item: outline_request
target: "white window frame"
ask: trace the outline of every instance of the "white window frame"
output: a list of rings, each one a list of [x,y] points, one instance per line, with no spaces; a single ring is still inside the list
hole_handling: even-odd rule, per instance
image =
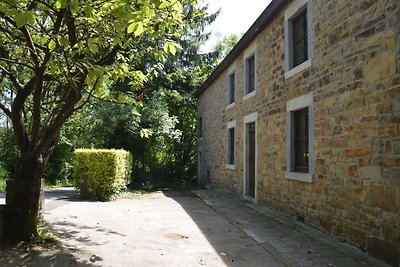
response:
[[[244,144],[243,147],[243,158],[244,156],[243,163],[243,198],[252,202],[257,202],[258,192],[258,125],[257,121],[258,117],[258,114],[259,113],[255,112],[244,116],[243,121]],[[248,165],[247,153],[249,148],[247,142],[248,144],[247,128],[247,124],[253,123],[254,122],[255,124],[255,196],[256,197],[252,198],[245,194],[247,189],[246,185]]]
[[[314,107],[313,94],[312,92],[305,95],[298,97],[287,102],[287,134],[286,157],[286,167],[285,178],[288,179],[311,183],[313,182],[314,168]],[[308,122],[309,128],[309,173],[298,172],[294,171],[295,156],[294,155],[294,112],[301,109],[308,108],[309,114]]]
[[[288,7],[285,12],[285,20],[284,24],[285,34],[285,79],[289,78],[298,73],[312,66],[313,46],[313,42],[312,19],[312,0],[294,0]],[[293,67],[293,60],[292,49],[293,45],[292,42],[292,29],[291,20],[297,16],[301,12],[306,8],[307,10],[307,32],[308,54],[308,58],[309,59],[297,66]]]
[[[226,109],[229,109],[235,106],[236,99],[237,85],[237,78],[236,67],[237,66],[233,65],[228,69],[227,84],[227,105]],[[230,93],[231,90],[230,85],[231,87],[230,81],[230,77],[233,73],[235,75],[234,78],[235,89],[234,94],[234,101],[231,103],[229,103],[230,97],[231,96]]]
[[[243,97],[243,101],[248,99],[253,96],[256,95],[257,89],[257,59],[256,46],[256,42],[254,42],[250,45],[249,45],[243,53],[243,64],[244,68],[243,69],[244,73],[243,78],[244,76]],[[254,56],[255,78],[254,76],[255,82],[254,80],[255,86],[254,91],[248,93],[248,78],[249,80],[248,73],[248,59],[252,57],[253,56]]]
[[[226,159],[226,168],[229,169],[235,169],[236,157],[236,135],[236,120],[234,120],[227,123],[227,136],[226,140],[227,140]],[[233,127],[234,133],[234,141],[233,139],[234,145],[234,150],[233,152],[229,150],[230,148],[230,141],[229,130],[232,129]],[[228,164],[229,160],[230,153],[235,153],[233,154],[234,160],[234,164]]]

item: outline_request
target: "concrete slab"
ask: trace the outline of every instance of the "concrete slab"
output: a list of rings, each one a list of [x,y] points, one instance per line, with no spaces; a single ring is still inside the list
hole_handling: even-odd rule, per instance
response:
[[[198,190],[192,192],[195,194],[217,212],[223,216],[233,225],[245,233],[272,254],[283,262],[288,266],[328,266],[333,267],[337,266],[354,267],[372,266],[376,267],[381,266],[389,266],[384,263],[349,245],[329,236],[322,232],[295,221],[289,217],[261,206],[254,203],[237,198],[229,194],[211,190]]]
[[[63,243],[81,263],[97,266],[285,266],[282,262],[267,252],[265,248],[199,199],[189,195],[166,191],[149,194],[135,200],[120,200],[109,202],[92,202],[57,200],[61,204],[50,209],[46,208],[45,220],[61,238]]]

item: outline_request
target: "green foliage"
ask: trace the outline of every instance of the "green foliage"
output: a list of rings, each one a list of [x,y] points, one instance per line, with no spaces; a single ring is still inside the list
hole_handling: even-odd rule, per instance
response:
[[[0,127],[0,179],[10,179],[15,167],[15,163],[19,155],[13,132],[11,129]]]
[[[0,192],[5,192],[6,190],[6,180],[2,178],[0,178]]]
[[[72,144],[63,136],[61,136],[57,143],[53,152],[50,156],[45,169],[43,176],[45,178],[46,184],[53,185],[68,185],[72,179],[73,165],[73,153],[74,149]]]
[[[213,49],[214,52],[218,54],[218,58],[217,63],[219,64],[230,52],[238,42],[243,34],[240,35],[232,34],[227,36],[218,35],[217,38],[218,36],[217,42]]]
[[[138,104],[136,91],[162,71],[164,61],[170,56],[176,54],[180,46],[176,41],[184,32],[188,22],[184,17],[190,9],[194,16],[198,15],[192,7],[198,4],[196,0],[126,0],[104,1],[93,0],[83,1],[72,0],[40,1],[12,0],[0,2],[0,74],[0,108],[5,115],[11,119],[18,148],[22,153],[32,153],[40,157],[47,158],[56,142],[63,124],[78,110],[87,104],[92,97],[131,105]],[[116,81],[124,82],[127,86],[127,90],[121,91],[108,89]]]
[[[98,200],[107,200],[114,194],[126,188],[126,186],[129,180],[132,168],[132,158],[129,152],[122,150],[90,149],[75,149],[74,172],[74,179],[81,182],[80,179],[85,179],[83,182],[87,184],[87,189],[92,197]]]

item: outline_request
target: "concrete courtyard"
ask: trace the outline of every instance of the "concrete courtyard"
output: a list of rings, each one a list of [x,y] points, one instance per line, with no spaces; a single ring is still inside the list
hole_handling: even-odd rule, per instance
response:
[[[189,192],[161,191],[145,194],[134,199],[124,199],[108,202],[93,202],[80,200],[78,194],[71,188],[46,190],[46,195],[44,219],[49,228],[60,238],[62,249],[58,251],[28,252],[24,255],[0,254],[0,266],[175,266],[343,266],[387,266],[355,248],[329,237],[322,233],[294,221],[280,214],[275,213],[256,204],[244,201],[223,193],[204,190]]]

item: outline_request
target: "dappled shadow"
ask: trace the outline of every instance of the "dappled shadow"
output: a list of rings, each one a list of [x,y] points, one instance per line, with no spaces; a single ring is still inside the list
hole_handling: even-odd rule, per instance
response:
[[[74,256],[70,250],[62,246],[56,245],[52,245],[50,246],[42,247],[36,246],[32,247],[26,246],[22,246],[17,249],[6,249],[0,250],[0,266],[4,267],[27,266],[37,266],[44,267],[63,266],[67,267],[70,266],[87,267],[91,267],[102,266],[96,263],[97,259],[93,258],[93,263],[89,261],[92,259],[86,260],[81,260]]]
[[[47,224],[47,228],[55,235],[59,237],[60,239],[65,240],[73,240],[86,246],[94,246],[103,245],[109,243],[108,241],[100,242],[96,242],[89,237],[91,236],[82,236],[82,230],[93,230],[102,233],[106,235],[110,235],[126,236],[113,230],[104,228],[100,226],[90,226],[64,221],[57,221],[50,224]]]
[[[102,226],[89,226],[71,223],[72,222],[62,221],[64,222],[59,221],[57,222],[53,222],[52,225],[57,226],[66,226],[71,227],[75,229],[88,229],[93,230],[104,233],[108,234],[112,234],[122,236],[127,236],[125,235],[109,229],[101,227]],[[75,215],[74,217],[76,217]]]

